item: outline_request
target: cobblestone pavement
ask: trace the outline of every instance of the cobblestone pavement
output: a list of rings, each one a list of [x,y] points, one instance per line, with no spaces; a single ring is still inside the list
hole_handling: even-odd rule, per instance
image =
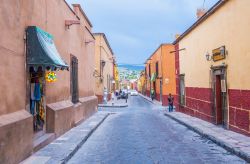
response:
[[[221,163],[230,163],[234,164],[241,163],[245,163],[243,160],[233,155],[209,140],[203,138],[199,135],[176,122],[163,115],[164,110],[156,110],[156,107],[142,98],[138,96],[136,97],[130,97],[128,108],[114,109],[100,109],[103,110],[108,110],[114,113],[107,118],[104,122],[69,161],[68,163],[90,163],[117,164],[121,163],[128,164],[141,164],[161,163],[165,164],[170,163],[177,164],[184,163],[193,164],[210,163],[214,164]]]

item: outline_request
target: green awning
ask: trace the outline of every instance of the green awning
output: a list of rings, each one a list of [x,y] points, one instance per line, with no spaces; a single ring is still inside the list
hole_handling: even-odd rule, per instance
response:
[[[61,57],[57,50],[53,40],[53,36],[50,34],[35,26],[29,26],[26,31],[27,39],[27,63],[30,68],[33,67],[35,71],[36,70],[40,67],[44,70],[46,69],[51,70],[56,70],[60,69],[62,70],[67,69],[68,71],[69,67],[66,63]]]
[[[151,77],[151,81],[154,82],[156,80],[157,74],[155,73],[153,73]]]

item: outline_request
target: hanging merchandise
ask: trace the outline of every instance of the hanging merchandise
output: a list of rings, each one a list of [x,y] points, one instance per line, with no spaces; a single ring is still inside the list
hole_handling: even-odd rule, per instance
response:
[[[46,75],[46,81],[49,82],[55,82],[57,79],[56,73],[52,72],[47,72]]]

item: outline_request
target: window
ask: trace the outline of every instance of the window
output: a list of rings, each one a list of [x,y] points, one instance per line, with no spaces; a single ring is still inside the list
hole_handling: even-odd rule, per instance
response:
[[[73,103],[77,103],[79,100],[78,84],[78,60],[75,56],[71,55],[71,91],[72,101]]]
[[[158,63],[157,61],[155,66],[156,72],[156,76],[158,77],[159,74],[158,69]]]
[[[180,85],[179,83],[180,87],[180,94],[179,92],[180,98],[180,104],[181,106],[185,106],[185,83],[184,78],[185,80],[185,75],[181,74],[183,75],[180,75]]]
[[[149,74],[148,72],[150,78],[151,76],[151,65],[149,63]]]

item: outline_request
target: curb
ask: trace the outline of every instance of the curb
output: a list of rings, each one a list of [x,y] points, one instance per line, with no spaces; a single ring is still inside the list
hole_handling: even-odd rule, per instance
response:
[[[99,117],[98,120],[92,120],[87,123],[89,124],[83,125],[83,128],[87,128],[87,132],[83,135],[78,137],[74,143],[70,142],[65,142],[65,143],[58,141],[60,142],[53,142],[29,157],[19,163],[24,164],[42,163],[40,164],[55,163],[66,164],[76,153],[83,145],[88,139],[95,131],[105,120],[109,115],[114,114],[112,113],[105,113],[98,116],[96,117]],[[78,133],[72,133],[67,136],[67,133],[64,134],[66,138],[74,137]],[[65,145],[57,146],[54,147],[54,145],[59,145],[55,143],[64,144],[66,144]],[[66,145],[66,148],[66,149],[61,152],[59,151]],[[95,122],[94,126],[89,125],[93,122]],[[71,145],[70,147],[68,146],[67,145]],[[60,136],[63,137],[63,136],[64,135]],[[53,140],[56,141],[58,140]]]
[[[128,107],[127,103],[126,105],[98,105],[98,107],[104,107],[117,108],[121,108]]]
[[[146,100],[153,104],[156,104],[154,102],[148,99],[144,96],[141,94],[137,94]]]
[[[110,114],[109,112],[96,126],[92,129],[91,130],[83,139],[76,147],[68,156],[66,156],[62,162],[62,164],[66,164],[75,154],[82,146],[95,131],[105,120]]]
[[[221,140],[217,138],[212,135],[208,134],[200,129],[192,126],[179,119],[176,118],[167,113],[164,114],[164,115],[183,125],[190,129],[191,130],[212,141],[219,146],[222,147],[233,154],[234,154],[239,157],[245,160],[247,161],[245,162],[250,162],[250,155],[244,152],[237,148],[235,148],[229,145],[222,140]]]

